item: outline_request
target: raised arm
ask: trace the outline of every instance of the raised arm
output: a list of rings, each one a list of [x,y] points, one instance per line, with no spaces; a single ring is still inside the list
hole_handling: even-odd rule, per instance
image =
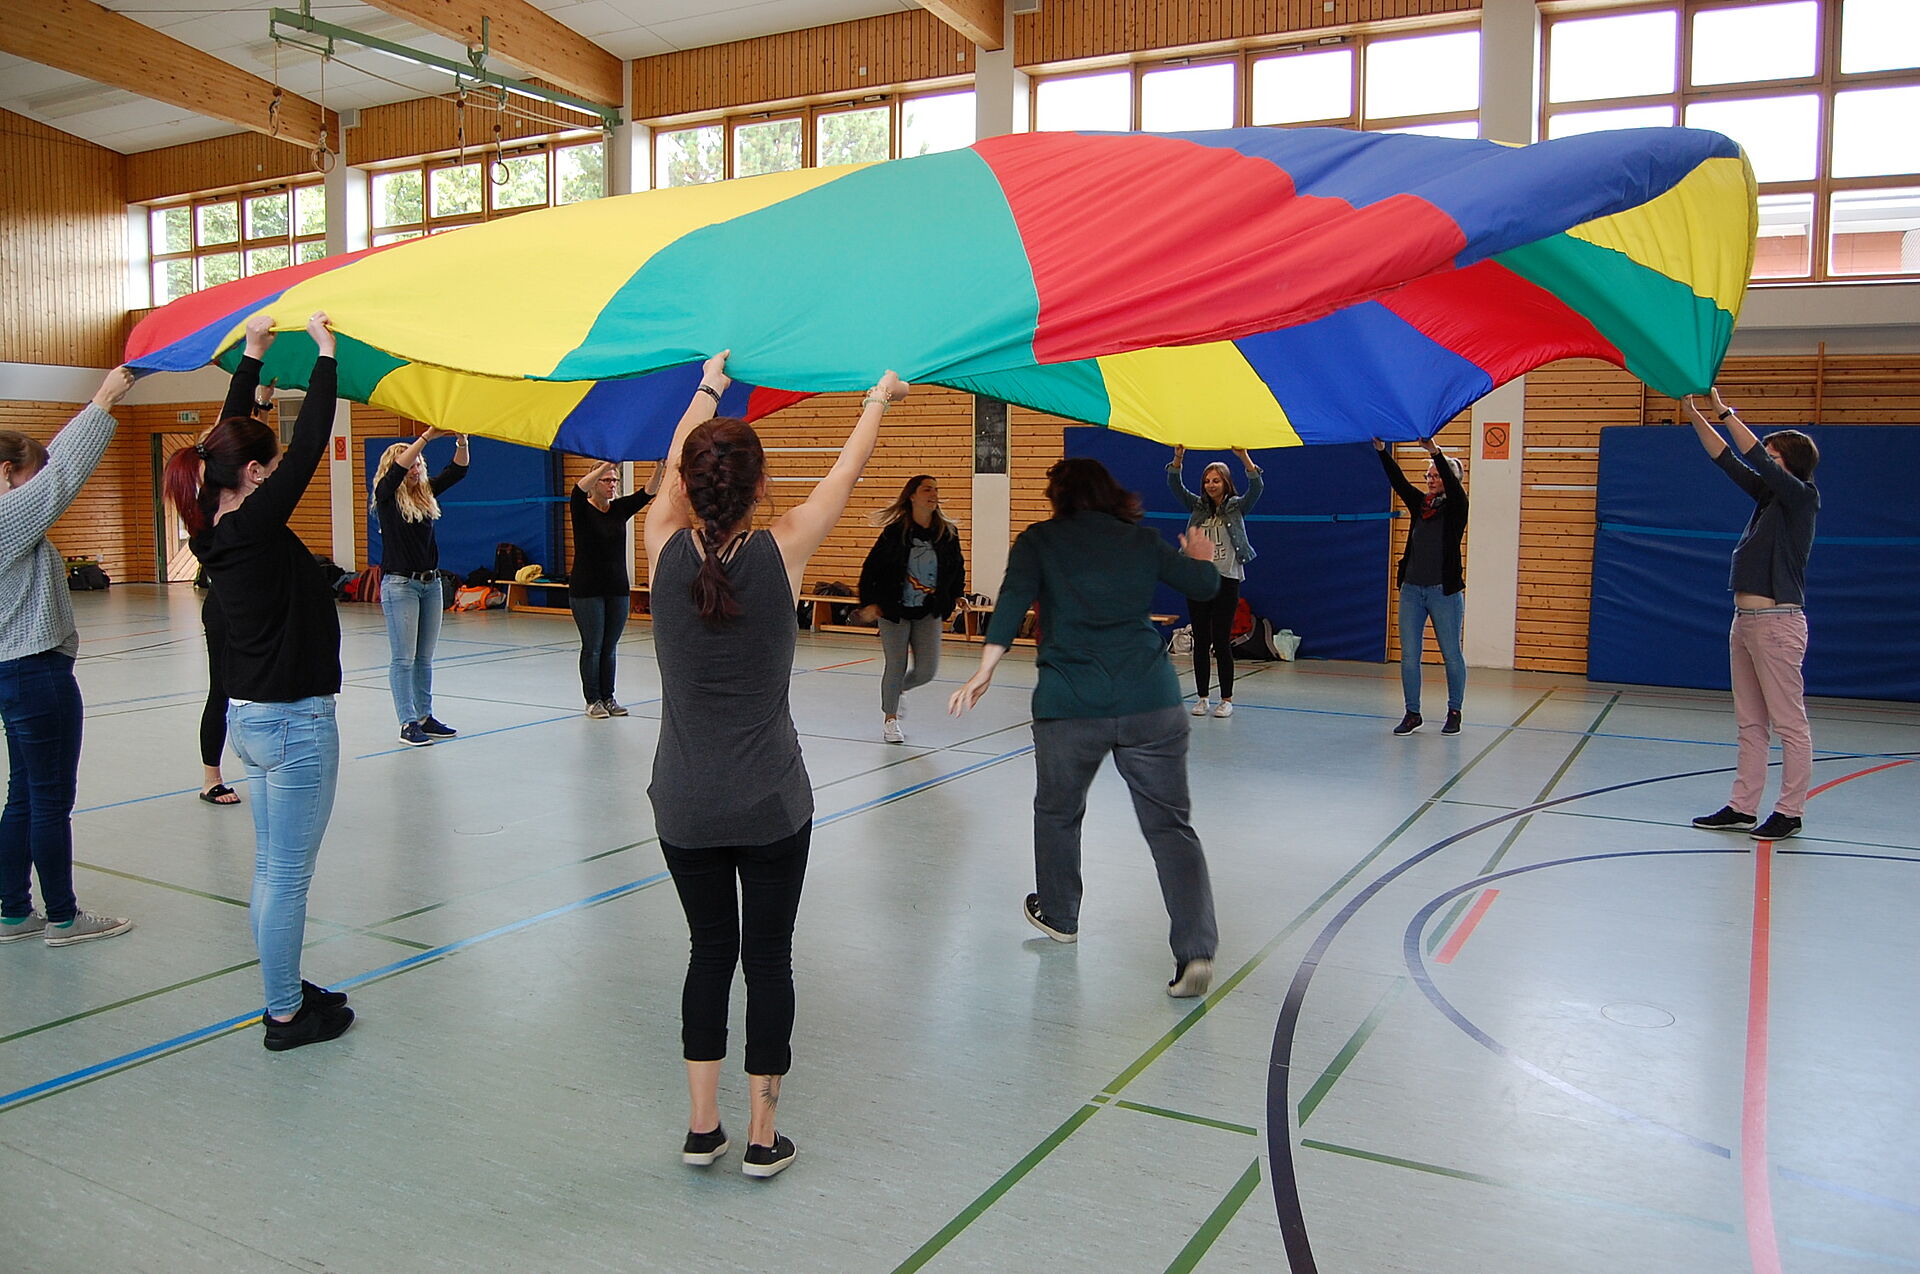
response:
[[[1710,459],[1752,498],[1759,499],[1767,490],[1767,484],[1734,453],[1730,452],[1728,445],[1714,426],[1701,411],[1694,396],[1689,395],[1681,401],[1697,437]],[[1732,412],[1722,404],[1717,410],[1726,412],[1731,418]],[[1741,426],[1739,430],[1752,440],[1751,432]],[[1716,391],[1713,398],[1717,404],[1720,400]]]
[[[262,527],[287,523],[325,454],[332,429],[336,398],[337,368],[335,360],[335,338],[325,312],[316,312],[308,321],[307,329],[319,350],[292,436],[275,469],[248,497],[235,513]]]
[[[1393,488],[1410,510],[1418,511],[1424,498],[1411,484],[1392,457],[1387,445],[1376,437],[1372,440],[1374,449]]]
[[[691,525],[691,511],[678,471],[683,443],[692,430],[716,416],[720,397],[732,383],[724,368],[731,350],[723,350],[707,360],[703,367],[701,381],[676,427],[666,456],[657,472],[669,481],[668,498],[655,500],[648,506],[643,528],[643,537],[650,578],[656,573],[660,554],[674,533]]]
[[[839,519],[876,445],[880,422],[891,403],[906,396],[912,387],[889,369],[863,399],[861,414],[833,466],[805,501],[776,518],[772,527],[795,594],[800,593],[806,564]]]
[[[1194,493],[1185,487],[1182,472],[1186,447],[1177,445],[1174,449],[1174,454],[1166,470],[1168,484],[1171,493],[1189,513],[1201,508],[1201,499]]]
[[[260,381],[261,365],[274,336],[271,317],[263,311],[251,316],[245,323],[243,355],[230,382],[229,390],[218,419],[253,416],[257,401],[256,392]]]
[[[581,492],[590,496],[598,483],[617,467],[616,463],[611,461],[601,461],[577,480],[575,486]]]
[[[1457,507],[1466,508],[1467,496],[1458,476],[1434,438],[1430,436],[1421,440],[1420,444],[1430,457],[1436,472],[1440,477],[1447,500],[1456,502]]]
[[[429,442],[448,435],[449,431],[430,426],[424,433],[411,441],[403,451],[398,454],[386,474],[375,484],[374,493],[376,501],[392,499]]]
[[[115,434],[117,422],[109,411],[131,388],[134,376],[122,366],[109,372],[88,405],[56,435],[48,447],[47,463],[9,489],[0,485],[0,552],[10,560],[33,550],[72,503],[96,467]]]
[[[1233,448],[1234,452],[1242,463],[1246,478],[1246,488],[1238,497],[1237,508],[1243,515],[1252,509],[1264,493],[1263,471],[1255,464],[1247,450],[1243,448]]]
[[[464,479],[470,469],[470,440],[466,434],[457,434],[452,462],[432,478],[429,484],[431,490],[437,496]]]

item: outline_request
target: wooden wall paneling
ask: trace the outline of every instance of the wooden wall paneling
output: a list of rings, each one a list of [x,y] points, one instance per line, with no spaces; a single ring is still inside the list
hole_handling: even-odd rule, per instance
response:
[[[250,184],[320,176],[313,149],[249,132],[141,152],[125,157],[127,172],[126,202],[139,203]]]
[[[127,270],[125,156],[11,112],[0,110],[0,361],[105,367],[118,362]]]
[[[1206,0],[1200,5],[1188,0],[1047,0],[1038,12],[1015,18],[1015,62],[1024,67],[1095,57],[1112,57],[1186,45],[1310,31],[1364,22],[1478,13],[1480,0],[1337,0],[1329,13],[1319,0]]]

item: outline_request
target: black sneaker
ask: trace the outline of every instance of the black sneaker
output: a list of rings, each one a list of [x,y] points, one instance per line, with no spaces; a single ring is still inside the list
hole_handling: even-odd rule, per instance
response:
[[[1462,722],[1460,710],[1448,710],[1440,733],[1447,735],[1458,734],[1461,729]]]
[[[399,734],[399,741],[409,746],[421,747],[431,745],[435,740],[425,732],[418,722],[409,722],[402,727]]]
[[[328,989],[304,980],[301,985],[303,1007],[313,1005],[323,1008],[332,1008],[345,1005],[349,999],[346,993]]]
[[[762,1179],[769,1178],[783,1171],[792,1164],[797,1154],[796,1147],[790,1139],[776,1133],[773,1146],[749,1145],[743,1156],[742,1172],[747,1176]]]
[[[1753,814],[1743,813],[1733,809],[1729,804],[1711,814],[1694,818],[1691,824],[1698,828],[1710,830],[1741,830],[1752,828],[1757,820]]]
[[[1407,712],[1391,732],[1397,736],[1404,736],[1420,728],[1424,720],[1418,712]]]
[[[730,1144],[722,1124],[717,1124],[712,1131],[704,1133],[688,1132],[683,1146],[682,1157],[684,1163],[699,1166],[709,1166],[729,1150]]]
[[[1747,834],[1754,840],[1773,841],[1783,840],[1797,835],[1802,829],[1802,818],[1783,815],[1776,811]]]
[[[269,1051],[284,1051],[337,1038],[351,1026],[355,1017],[353,1010],[343,1005],[326,1006],[304,1003],[296,1015],[287,1022],[277,1022],[269,1015],[262,1015],[266,1029],[264,1045]]]
[[[456,737],[459,732],[430,715],[417,723],[421,731],[431,739],[435,740]]]
[[[1037,894],[1028,894],[1023,909],[1028,922],[1054,940],[1061,943],[1072,944],[1077,942],[1077,931],[1067,931],[1058,927],[1041,912]]]

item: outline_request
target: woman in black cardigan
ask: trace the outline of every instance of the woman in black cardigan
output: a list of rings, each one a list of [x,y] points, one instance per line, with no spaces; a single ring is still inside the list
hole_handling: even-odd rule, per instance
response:
[[[1464,576],[1461,550],[1468,519],[1468,500],[1462,485],[1460,462],[1444,455],[1431,437],[1419,442],[1429,455],[1424,492],[1414,489],[1379,438],[1372,441],[1392,486],[1409,511],[1410,531],[1395,577],[1399,592],[1399,631],[1405,715],[1392,733],[1406,736],[1424,724],[1420,709],[1422,655],[1426,623],[1430,617],[1446,670],[1449,706],[1441,733],[1458,734],[1467,671],[1462,652],[1464,613]]]
[[[876,517],[883,527],[863,566],[859,587],[860,617],[878,622],[885,659],[881,688],[882,739],[892,744],[907,741],[901,723],[903,693],[933,680],[938,670],[942,630],[965,586],[965,566],[958,527],[941,512],[937,481],[929,474],[910,477],[896,500]]]

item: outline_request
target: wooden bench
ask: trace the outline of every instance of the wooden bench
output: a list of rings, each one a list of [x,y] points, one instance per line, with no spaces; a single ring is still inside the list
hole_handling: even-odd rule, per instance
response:
[[[570,587],[566,582],[548,581],[495,580],[490,581],[491,586],[502,589],[507,597],[506,608],[509,612],[562,615],[572,615],[569,606],[537,605],[533,603],[531,589],[566,591]],[[649,588],[645,585],[633,585],[629,587],[630,599],[630,615],[637,618],[649,618]]]
[[[832,606],[840,605],[858,609],[859,603],[856,597],[805,591],[798,595],[798,602],[812,605],[811,626],[813,631],[867,633],[875,631],[874,625],[840,624],[832,622]],[[984,645],[986,628],[995,608],[971,606],[962,603],[956,612],[962,618],[961,632],[952,632],[951,623],[943,626],[942,638]],[[1149,617],[1156,624],[1169,625],[1177,621],[1178,615],[1155,613]],[[1014,645],[1033,646],[1037,644],[1033,637],[1015,637]]]

